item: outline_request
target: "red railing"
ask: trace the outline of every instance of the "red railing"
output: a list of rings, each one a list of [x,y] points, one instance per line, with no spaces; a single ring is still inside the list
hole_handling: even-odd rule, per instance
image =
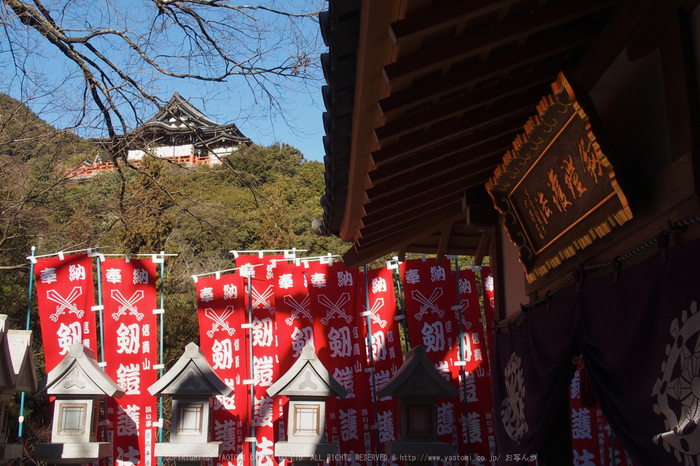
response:
[[[97,173],[109,171],[115,169],[114,162],[101,162],[89,165],[80,165],[74,168],[65,171],[63,175],[67,178],[79,179],[92,177]],[[189,154],[187,155],[168,157],[163,157],[167,160],[173,163],[184,165],[204,165],[209,164],[216,165],[221,163],[219,157],[206,155],[204,156]],[[132,165],[139,166],[139,161],[131,161]]]

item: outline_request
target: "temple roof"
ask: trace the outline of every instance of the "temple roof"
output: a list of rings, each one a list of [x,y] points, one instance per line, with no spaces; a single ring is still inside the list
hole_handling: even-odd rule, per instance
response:
[[[244,135],[233,123],[225,125],[220,124],[210,118],[188,101],[175,92],[169,102],[152,117],[143,124],[127,134],[118,136],[114,142],[107,140],[96,140],[103,145],[111,145],[119,147],[123,144],[122,140],[127,140],[127,144],[131,144],[131,141],[141,139],[147,143],[155,139],[168,135],[188,135],[192,134],[198,136],[192,141],[197,145],[204,145],[218,143],[225,143],[251,145],[252,141]]]
[[[173,126],[173,124],[180,126],[190,123],[195,125],[200,128],[207,127],[217,127],[221,125],[208,117],[202,112],[189,102],[180,96],[176,91],[168,103],[168,104],[144,124],[147,125],[156,123],[165,124],[169,126]]]
[[[657,0],[626,2],[619,0],[485,0],[403,1],[361,2],[357,0],[329,0],[329,9],[319,15],[322,34],[329,51],[321,57],[327,85],[323,87],[324,105],[326,192],[322,199],[323,219],[314,223],[314,232],[325,235],[333,234],[355,245],[343,255],[346,265],[353,268],[395,251],[424,253],[478,255],[488,246],[488,234],[496,234],[498,217],[484,186],[536,110],[539,100],[552,93],[550,86],[561,71],[587,93],[624,49],[630,36],[667,5]]]

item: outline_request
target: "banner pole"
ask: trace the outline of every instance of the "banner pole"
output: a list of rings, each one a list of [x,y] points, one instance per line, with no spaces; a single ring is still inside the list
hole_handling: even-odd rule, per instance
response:
[[[468,398],[466,386],[466,376],[465,365],[461,365],[460,368],[461,384],[464,400],[464,404],[467,421],[467,443],[468,465],[472,466],[471,455],[471,429],[470,416],[468,404]],[[460,361],[465,364],[464,335],[464,331],[462,321],[462,316],[461,295],[459,285],[459,265],[458,256],[455,256],[455,275],[456,279],[457,301],[459,308],[459,324],[460,346]]]
[[[404,341],[402,346],[402,350],[405,355],[411,348],[409,335],[408,326],[407,316],[405,310],[405,305],[400,272],[397,260],[397,280],[396,280],[399,299],[400,309],[399,315],[404,316],[401,320],[401,324],[403,329],[404,337]],[[394,276],[392,272],[392,279]]]
[[[106,366],[105,359],[104,347],[103,312],[103,301],[101,275],[101,257],[99,253],[99,247],[96,247],[96,252],[95,257],[97,257],[97,281],[98,299],[99,325],[101,365],[103,372]],[[110,441],[109,436],[109,425],[107,423],[102,430],[103,439],[106,441]],[[107,413],[107,399],[100,403],[104,406],[104,414],[106,419]],[[89,257],[90,253],[88,253]]]
[[[253,340],[253,335],[252,300],[252,266],[247,272],[248,292],[248,308],[249,340],[249,377],[252,382],[250,385],[250,405],[251,409],[250,416],[250,420],[251,438],[256,440],[255,432],[254,411],[255,407],[254,386]],[[256,466],[257,441],[255,440],[252,443],[251,462],[252,466]]]
[[[378,403],[373,351],[373,338],[371,325],[370,310],[369,290],[367,272],[368,274],[366,263],[363,267],[365,290],[366,312],[366,320],[368,339],[368,353],[370,365],[370,371],[373,395],[373,402],[375,426],[376,448],[375,454],[381,452],[380,445],[380,441],[378,415]]]
[[[30,278],[28,294],[28,301],[26,323],[26,330],[30,330],[31,310],[31,303],[33,295],[34,261],[35,260],[30,260]],[[20,415],[18,419],[18,443],[22,444],[23,431],[25,396],[25,392],[23,391],[20,397]],[[31,258],[35,257],[36,246],[31,246]],[[21,465],[22,454],[17,460],[17,466]]]
[[[612,427],[610,427],[611,444],[611,448],[610,452],[611,456],[611,460],[610,465],[615,466],[615,444],[614,446],[615,438],[614,433],[612,429]]]
[[[164,371],[163,360],[164,362],[164,313],[160,313],[160,333],[159,372],[159,379],[163,377]],[[164,279],[165,269],[164,265],[165,259],[165,255],[164,251],[161,251],[162,260],[160,264],[160,273],[161,277],[160,292],[160,309],[164,309]],[[163,397],[159,397],[159,420],[160,424],[159,429],[159,442],[163,442]],[[162,466],[162,457],[158,457],[158,462],[159,466]]]
[[[104,344],[103,317],[103,298],[102,294],[101,271],[101,259],[99,255],[99,247],[97,247],[96,250],[98,252],[97,257],[97,274],[98,296],[99,323],[100,325],[100,344],[101,362],[105,363]],[[104,371],[104,365],[103,368]]]

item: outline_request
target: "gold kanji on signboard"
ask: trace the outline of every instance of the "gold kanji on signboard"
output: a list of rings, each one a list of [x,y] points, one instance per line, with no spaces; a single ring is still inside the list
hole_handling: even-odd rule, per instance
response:
[[[561,72],[552,86],[553,94],[543,98],[537,108],[538,114],[525,123],[525,133],[518,136],[486,186],[496,208],[504,215],[505,227],[511,240],[520,249],[520,260],[531,283],[599,238],[632,218],[628,202],[617,181],[612,165],[601,149],[588,115],[581,106],[565,76]]]

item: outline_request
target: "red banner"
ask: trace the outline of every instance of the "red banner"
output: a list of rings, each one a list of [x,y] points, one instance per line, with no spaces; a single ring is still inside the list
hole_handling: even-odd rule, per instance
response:
[[[459,364],[459,333],[458,320],[454,319],[453,307],[457,301],[456,281],[448,259],[438,265],[434,259],[405,261],[400,265],[404,286],[404,292],[410,339],[412,348],[421,344],[425,349],[428,357],[445,379],[459,389]],[[459,399],[437,399],[437,427],[438,441],[452,444],[454,456],[458,455],[458,409]]]
[[[91,309],[94,302],[92,267],[92,261],[86,254],[54,257],[38,259],[34,268],[35,274],[39,314],[41,325],[46,371],[51,371],[68,353],[72,343],[81,343],[94,351],[97,351],[95,317]]]
[[[354,455],[371,453],[371,440],[370,426],[374,421],[371,417],[373,411],[370,394],[368,373],[365,372],[367,359],[357,298],[358,275],[357,271],[336,263],[331,265],[312,263],[307,271],[307,276],[314,320],[314,334],[317,345],[317,355],[329,372],[349,393],[345,399],[330,398],[327,402],[327,420],[326,429],[330,442],[339,445],[338,452],[353,462],[357,461]],[[342,464],[340,459],[330,464]]]
[[[588,466],[607,466],[612,464],[622,466],[634,466],[634,462],[624,450],[619,440],[615,439],[615,448],[613,453],[611,448],[612,439],[610,426],[604,416],[600,407],[596,404],[595,408],[581,406],[581,376],[583,365],[579,364],[569,389],[572,438],[573,459],[575,465]],[[614,454],[615,458],[614,463],[612,458]]]
[[[466,382],[460,385],[460,414],[459,418],[460,440],[460,454],[470,454],[481,464],[491,464],[491,459],[496,453],[494,422],[492,411],[491,376],[488,365],[483,322],[474,272],[469,270],[459,271],[459,287],[461,303],[461,312]],[[459,328],[460,310],[455,310],[454,319]],[[466,393],[467,405],[464,403]]]
[[[309,342],[316,347],[313,336],[313,325],[314,319],[311,313],[310,299],[304,266],[278,261],[274,270],[275,278],[275,301],[279,351],[280,371],[281,375],[287,372],[297,359],[305,345]]]
[[[280,377],[277,344],[277,331],[274,290],[274,274],[275,260],[282,258],[278,256],[263,256],[240,255],[236,260],[236,266],[240,268],[249,265],[258,265],[252,268],[251,289],[247,288],[248,279],[243,277],[246,289],[246,310],[250,298],[252,306],[252,328],[249,336],[252,340],[253,353],[251,357],[254,377],[253,412],[252,424],[255,430],[256,444],[256,465],[263,466],[277,465],[278,462],[274,456],[274,442],[284,436],[283,406],[286,401],[283,397],[273,398],[268,396],[267,389]]]
[[[153,367],[157,362],[157,326],[154,310],[156,306],[156,265],[150,260],[106,259],[102,264],[102,273],[104,332],[104,351],[107,364],[105,371],[126,393],[119,399],[109,398],[107,404],[107,414],[113,449],[113,457],[117,464],[128,464],[148,466],[153,465],[153,448],[155,441],[155,428],[151,425],[157,421],[156,398],[150,395],[146,389],[157,381],[157,372]]]
[[[217,277],[199,278],[196,283],[200,337],[200,346],[210,364],[219,377],[234,390],[230,397],[217,396],[213,403],[211,440],[223,442],[222,454],[218,460],[221,465],[244,464],[243,444],[245,433],[248,428],[245,421],[248,417],[248,386],[242,384],[248,373],[246,339],[241,326],[245,321],[244,288],[239,274],[230,274]]]
[[[494,295],[494,281],[489,267],[482,267],[481,271],[482,287],[483,300],[485,317],[487,325],[491,326],[495,318]]]
[[[361,286],[362,306],[364,316],[366,335],[371,335],[371,351],[374,367],[374,384],[378,390],[384,387],[402,364],[403,360],[397,320],[395,320],[397,313],[393,284],[392,270],[384,268],[367,271],[367,283],[369,291],[369,312],[368,310],[363,286]],[[377,435],[372,436],[373,445],[378,440],[380,445],[393,442],[399,441],[398,406],[397,400],[390,397],[377,400]],[[370,377],[370,389],[374,399],[374,391]],[[380,447],[379,452],[385,453],[384,449]],[[370,347],[369,337],[366,346]],[[366,326],[369,319],[369,327]]]

